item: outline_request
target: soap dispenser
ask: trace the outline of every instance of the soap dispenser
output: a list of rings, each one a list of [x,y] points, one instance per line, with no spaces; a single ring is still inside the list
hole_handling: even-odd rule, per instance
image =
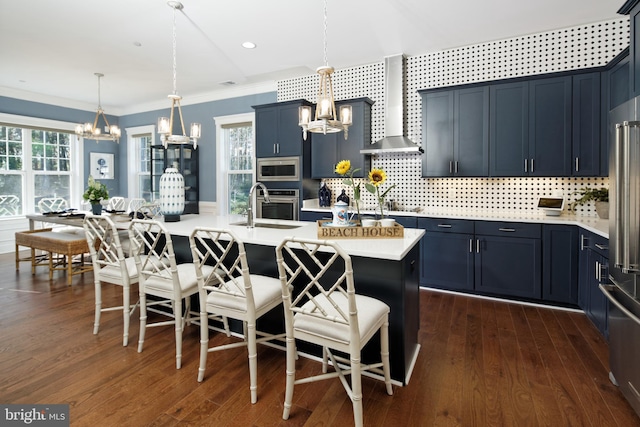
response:
[[[321,183],[318,195],[319,197],[319,206],[322,207],[330,207],[331,203],[331,191],[326,185],[325,181],[321,181]]]

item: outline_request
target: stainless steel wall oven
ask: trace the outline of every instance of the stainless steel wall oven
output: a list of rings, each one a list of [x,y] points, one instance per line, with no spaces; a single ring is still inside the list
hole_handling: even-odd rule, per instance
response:
[[[256,201],[256,217],[260,218],[290,220],[298,221],[299,217],[299,190],[295,189],[268,189],[270,199],[270,203],[266,203],[263,196],[264,192],[262,189],[258,189]]]

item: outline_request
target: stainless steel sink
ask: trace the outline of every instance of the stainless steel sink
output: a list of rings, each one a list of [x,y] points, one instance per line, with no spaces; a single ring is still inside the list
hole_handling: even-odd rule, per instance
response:
[[[254,228],[261,228],[284,229],[292,229],[299,228],[299,225],[286,224],[280,223],[275,223],[255,222],[254,220]],[[230,223],[230,225],[243,226],[247,226],[247,221],[239,221],[241,222]]]

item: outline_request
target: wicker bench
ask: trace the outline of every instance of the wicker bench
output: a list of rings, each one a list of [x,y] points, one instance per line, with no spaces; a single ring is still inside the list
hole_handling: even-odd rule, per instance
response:
[[[30,261],[32,268],[32,274],[35,274],[37,265],[47,265],[49,269],[49,279],[53,279],[53,272],[57,270],[66,271],[68,285],[72,284],[72,275],[79,274],[92,270],[92,264],[84,262],[84,254],[89,251],[86,239],[77,234],[63,233],[53,232],[49,227],[44,229],[15,232],[15,252],[16,270],[19,270],[19,263],[22,261]],[[27,247],[31,249],[31,258],[19,258],[19,246]],[[46,251],[49,255],[43,260],[38,258],[36,254],[36,250]],[[76,263],[72,262],[75,255],[81,255],[80,261]],[[62,260],[54,260],[54,254],[58,254],[62,255]]]

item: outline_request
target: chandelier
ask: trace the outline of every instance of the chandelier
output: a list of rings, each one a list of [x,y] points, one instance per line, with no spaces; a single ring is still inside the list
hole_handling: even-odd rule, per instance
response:
[[[177,94],[176,84],[177,80],[176,40],[176,10],[183,10],[182,3],[175,1],[168,1],[167,3],[173,10],[173,93],[167,96],[171,101],[170,117],[160,117],[158,120],[158,131],[161,137],[162,142],[165,148],[170,144],[187,144],[193,142],[194,149],[197,149],[197,141],[201,136],[201,123],[192,123],[190,126],[190,136],[186,135],[185,127],[180,102],[182,97]],[[174,134],[174,121],[176,108],[177,110],[182,134]]]
[[[340,107],[340,120],[337,120],[336,113],[331,76],[335,69],[328,65],[327,56],[327,0],[324,0],[324,59],[325,65],[318,68],[317,72],[320,76],[320,80],[314,120],[311,120],[311,106],[303,106],[299,107],[299,124],[303,130],[303,136],[306,141],[307,136],[307,132],[328,134],[343,131],[346,140],[348,137],[348,128],[352,123],[352,109],[350,105],[345,105]]]
[[[89,122],[82,124],[78,124],[75,129],[75,133],[81,137],[86,139],[103,140],[111,140],[119,143],[119,138],[121,135],[121,129],[116,125],[110,125],[104,112],[101,106],[100,85],[100,80],[104,75],[101,73],[94,73],[94,75],[98,77],[98,106],[95,118],[93,124]],[[104,127],[98,125],[101,116]],[[104,134],[102,130],[102,129],[104,129]]]

